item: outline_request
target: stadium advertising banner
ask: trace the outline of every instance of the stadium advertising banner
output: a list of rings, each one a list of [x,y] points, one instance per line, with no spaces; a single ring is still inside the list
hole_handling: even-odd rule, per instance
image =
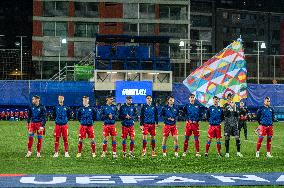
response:
[[[116,102],[119,103],[125,103],[125,100],[126,96],[132,96],[133,100],[133,103],[145,103],[145,97],[148,95],[152,95],[152,82],[150,81],[116,81],[116,92],[115,90]]]
[[[79,81],[77,80],[88,80],[94,76],[94,66],[83,66],[75,65],[74,69],[75,79],[75,80]]]
[[[244,186],[279,185],[284,185],[284,177],[283,173],[278,173],[273,172],[269,173],[263,173],[219,174],[148,174],[134,174],[130,175],[124,174],[109,174],[105,175],[95,174],[74,174],[62,175],[58,174],[54,175],[40,174],[35,175],[15,174],[2,174],[0,177],[0,186],[3,187],[84,187],[82,186],[88,187],[92,186],[97,187],[132,186],[207,186]]]

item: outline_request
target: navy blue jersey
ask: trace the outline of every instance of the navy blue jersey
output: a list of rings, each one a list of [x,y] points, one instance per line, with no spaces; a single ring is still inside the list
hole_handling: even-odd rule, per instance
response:
[[[208,120],[210,125],[220,125],[223,120],[224,120],[224,116],[222,108],[219,106],[217,106],[217,107],[213,105],[209,107],[207,111],[207,120]]]
[[[202,113],[201,115],[201,113],[200,106],[194,103],[195,104],[188,103],[190,104],[185,105],[183,108],[183,112],[185,116],[186,120],[198,122],[200,121]]]
[[[62,105],[56,105],[58,106],[54,107],[53,114],[54,119],[55,117],[55,123],[58,125],[64,125],[68,123],[68,119],[70,118],[70,111],[69,107],[68,107],[64,105],[60,106]]]
[[[101,107],[101,120],[104,121],[105,126],[106,125],[113,125],[115,124],[115,120],[117,115],[117,108],[114,104],[110,105],[107,104]],[[110,113],[112,115],[112,119],[109,118]]]
[[[158,124],[158,108],[157,110],[156,106],[152,105],[144,104],[142,108],[141,107],[140,122],[141,125],[146,124]]]
[[[80,107],[78,110],[77,114],[77,118],[81,125],[86,126],[92,126],[94,121],[95,121],[96,117],[96,112],[95,108],[89,106],[87,107]]]
[[[119,118],[123,121],[121,122],[123,126],[133,126],[134,124],[135,118],[137,118],[137,110],[135,106],[133,105],[128,106],[128,105],[125,104],[121,106],[119,112]],[[128,119],[126,118],[127,114],[128,115],[132,118]]]
[[[35,123],[42,122],[42,126],[45,126],[46,120],[46,108],[42,105],[37,105],[39,106],[33,105],[30,107],[29,107],[28,111],[28,115],[27,122],[30,123],[30,122]]]
[[[269,107],[267,107],[263,106],[259,108],[257,112],[257,119],[259,123],[260,124],[266,126],[271,126],[273,125],[273,121],[275,121],[274,110],[273,108]]]
[[[179,111],[177,107],[173,106],[172,106],[167,105],[163,107],[161,113],[162,118],[163,116],[164,122],[167,125],[175,125],[176,123],[176,122],[178,115]],[[168,118],[172,118],[175,120],[171,121],[173,120],[168,120]]]

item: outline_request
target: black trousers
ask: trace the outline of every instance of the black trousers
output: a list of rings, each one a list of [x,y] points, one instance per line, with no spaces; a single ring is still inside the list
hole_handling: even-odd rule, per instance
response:
[[[239,135],[240,135],[242,127],[244,130],[244,135],[246,140],[247,138],[247,125],[246,121],[239,121],[238,125]]]

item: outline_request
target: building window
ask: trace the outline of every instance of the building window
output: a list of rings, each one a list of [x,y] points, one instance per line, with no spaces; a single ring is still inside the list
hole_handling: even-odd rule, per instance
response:
[[[154,35],[155,33],[155,24],[140,24],[140,34],[143,35]]]
[[[190,35],[191,39],[195,40],[199,40],[199,30],[191,30],[190,34],[191,36]]]
[[[180,38],[184,37],[183,38],[187,37],[187,25],[168,24],[160,24],[160,35],[162,35],[174,37]]]
[[[156,18],[155,13],[155,4],[140,4],[139,11],[141,20],[142,19],[154,19]]]
[[[75,24],[75,37],[88,37],[90,38],[95,37],[95,36],[98,32],[98,24],[94,23],[82,23],[78,22],[76,23]]]
[[[55,22],[43,22],[43,35],[46,36],[55,36]]]
[[[46,36],[65,36],[63,37],[67,36],[67,23],[65,22],[43,22],[43,35]]]
[[[67,23],[65,22],[56,22],[56,36],[67,36],[67,32],[68,34],[67,29]]]
[[[69,2],[61,1],[44,1],[43,4],[43,15],[46,16],[52,17],[55,16],[68,16],[68,14]]]
[[[213,6],[212,2],[208,2],[196,1],[191,1],[191,10],[195,12],[210,12],[211,14]]]
[[[164,19],[177,20],[183,20],[187,19],[187,6],[169,5],[160,5],[160,19]]]
[[[192,26],[193,27],[211,27],[212,25],[212,17],[210,16],[201,16],[193,15],[195,16],[191,16]]]
[[[280,31],[278,30],[273,30],[272,33],[272,39],[275,40],[280,40]]]
[[[240,14],[232,14],[232,22],[235,23],[240,21]]]
[[[228,27],[223,27],[222,31],[223,31],[224,34],[227,34],[228,32]]]
[[[91,53],[93,50],[94,52],[94,49],[95,47],[93,42],[74,42],[74,47],[75,57],[84,57]]]
[[[44,41],[43,44],[43,55],[45,56],[54,57],[58,57],[59,55],[59,50],[61,56],[67,56],[67,44],[61,44],[60,46],[60,38],[58,37],[54,37],[56,38],[51,38],[47,41]]]
[[[98,25],[93,23],[89,23],[88,25],[87,23],[87,37],[92,37],[90,38],[94,37],[95,37],[95,36],[98,32]]]
[[[224,19],[228,19],[228,12],[223,12],[222,14]]]
[[[86,37],[86,23],[75,23],[75,34],[73,34],[77,37]]]
[[[137,15],[138,9],[138,4],[130,3],[127,3],[123,4],[123,10],[124,18],[138,18],[138,13]]]
[[[258,36],[264,36],[264,29],[260,29],[258,33]]]
[[[124,32],[128,34],[136,34],[137,32],[137,24],[124,23]]]
[[[96,2],[74,2],[75,10],[75,16],[78,17],[99,17],[98,6],[100,5]]]

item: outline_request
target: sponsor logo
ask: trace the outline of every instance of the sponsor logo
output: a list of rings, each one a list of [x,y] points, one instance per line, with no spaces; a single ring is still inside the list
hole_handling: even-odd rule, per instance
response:
[[[83,175],[34,175],[0,176],[0,187],[22,187],[45,186],[62,186],[66,187],[73,186],[71,187],[84,185],[91,186],[132,186],[136,185],[141,186],[222,186],[255,185],[284,185],[284,173],[259,173],[237,174],[169,174],[161,175],[163,174],[140,175],[91,175],[87,174]]]
[[[146,96],[147,89],[146,91],[146,89],[123,89],[122,92],[122,96],[126,96],[124,95],[131,96],[129,95],[134,96]]]

